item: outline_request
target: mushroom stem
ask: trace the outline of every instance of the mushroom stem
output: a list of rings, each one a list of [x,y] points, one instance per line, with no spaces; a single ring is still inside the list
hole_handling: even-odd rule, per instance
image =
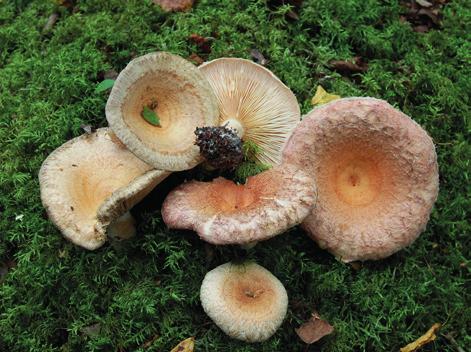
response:
[[[135,224],[135,220],[129,211],[128,211],[109,225],[107,232],[108,236],[119,239],[124,240],[130,239],[135,236],[136,232]]]
[[[236,119],[231,118],[224,121],[221,125],[227,128],[231,128],[231,129],[235,130],[239,138],[242,138],[244,134],[244,128],[240,122]]]

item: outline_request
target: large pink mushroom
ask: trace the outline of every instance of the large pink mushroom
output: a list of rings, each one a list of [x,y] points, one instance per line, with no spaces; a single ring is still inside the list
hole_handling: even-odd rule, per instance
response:
[[[297,127],[288,141],[283,153],[283,162],[292,164],[315,178],[318,189],[318,204],[301,225],[317,243],[345,262],[384,258],[411,244],[425,228],[438,193],[438,173],[437,158],[433,141],[423,129],[409,117],[384,101],[371,98],[345,98],[322,106],[311,111]]]
[[[275,236],[300,223],[309,213],[315,202],[316,196],[316,189],[314,180],[295,166],[279,165],[269,170],[249,178],[245,185],[239,185],[229,180],[222,178],[218,178],[210,182],[191,181],[179,186],[168,195],[162,206],[162,218],[169,228],[195,230],[203,240],[215,244],[249,244]]]

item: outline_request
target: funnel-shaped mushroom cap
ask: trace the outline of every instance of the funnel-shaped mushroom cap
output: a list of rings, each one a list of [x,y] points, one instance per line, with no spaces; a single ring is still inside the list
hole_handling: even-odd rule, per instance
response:
[[[315,109],[308,114],[292,134],[283,153],[284,162],[296,165],[315,177],[318,189],[318,204],[302,225],[314,240],[345,262],[357,260],[378,259],[386,257],[412,243],[424,229],[438,193],[438,174],[437,157],[432,139],[416,122],[384,101],[371,98],[348,98],[338,100]]]
[[[102,128],[93,133],[80,136],[65,143],[50,154],[42,164],[39,174],[42,201],[52,222],[59,228],[66,238],[78,245],[91,250],[96,249],[105,243],[107,226],[123,215],[150,192],[159,182],[169,175],[169,172],[154,169],[133,155],[117,138],[108,128]],[[126,217],[112,228],[114,233],[122,231],[132,232],[132,218]]]
[[[296,98],[289,88],[282,83],[272,72],[262,66],[248,60],[236,58],[222,58],[205,63],[199,67],[208,80],[217,98],[219,106],[220,124],[234,128],[244,141],[253,141],[261,148],[261,152],[256,157],[260,162],[274,165],[280,163],[282,147],[300,119],[300,109]]]
[[[223,178],[218,178],[210,182],[191,181],[178,187],[167,196],[162,207],[162,217],[168,227],[178,229],[190,229],[196,231],[203,240],[215,244],[245,244],[270,238],[281,233],[303,221],[315,203],[316,191],[314,180],[303,172],[294,167],[280,165],[274,168],[249,178],[245,185],[238,185],[231,181]]]
[[[228,335],[233,338],[249,342],[258,342],[265,341],[274,334],[281,324],[287,312],[288,300],[287,292],[279,280],[263,267],[254,263],[238,264],[226,263],[207,273],[203,281],[200,292],[200,297],[203,308],[208,315],[215,323],[220,328]]]
[[[198,147],[194,145],[195,137],[194,132],[197,127],[216,125],[218,120],[217,102],[209,84],[200,71],[191,63],[178,56],[163,52],[156,52],[139,57],[131,61],[119,75],[113,87],[106,106],[106,116],[111,128],[119,138],[136,156],[158,169],[174,171],[189,169],[197,165],[201,160]],[[145,107],[155,112],[160,121],[160,126],[153,125],[146,121],[142,116]]]

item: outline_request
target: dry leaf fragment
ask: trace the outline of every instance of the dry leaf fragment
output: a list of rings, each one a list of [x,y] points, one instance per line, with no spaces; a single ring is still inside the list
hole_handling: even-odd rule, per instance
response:
[[[188,60],[194,63],[194,64],[199,66],[200,65],[203,63],[204,63],[204,59],[202,58],[198,55],[194,53],[192,53],[188,58]]]
[[[415,341],[400,349],[400,352],[414,352],[416,351],[425,345],[435,340],[436,338],[436,333],[442,325],[439,323],[435,323],[425,334],[420,337]]]
[[[263,66],[265,66],[268,62],[268,61],[258,49],[252,49],[250,52],[251,56],[255,62]]]
[[[332,333],[335,329],[326,321],[321,319],[317,312],[313,312],[309,320],[303,324],[297,329],[295,329],[296,333],[300,337],[302,341],[308,344],[311,344],[319,340],[323,337]]]
[[[313,106],[325,104],[334,100],[341,98],[341,96],[333,94],[328,93],[321,85],[318,85],[314,96],[311,101],[311,103]]]
[[[189,41],[195,44],[198,48],[201,53],[207,54],[211,53],[211,47],[212,41],[216,38],[210,37],[204,37],[198,34],[194,33],[188,37]]]
[[[424,7],[429,8],[427,7],[432,7],[433,5],[432,3],[426,0],[415,0],[416,3],[421,6]]]
[[[191,9],[193,5],[194,0],[153,0],[153,3],[160,6],[165,12],[170,12],[185,11]]]
[[[182,341],[169,352],[193,352],[194,350],[194,337],[190,337]]]
[[[358,56],[353,58],[353,60],[333,60],[329,62],[329,66],[335,70],[341,73],[347,74],[358,73],[362,73],[366,71],[367,71],[368,67],[367,63],[363,61],[361,57]]]

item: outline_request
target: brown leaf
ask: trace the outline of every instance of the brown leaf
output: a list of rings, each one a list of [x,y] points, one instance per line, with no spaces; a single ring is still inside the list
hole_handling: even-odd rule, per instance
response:
[[[188,60],[192,62],[196,65],[202,65],[200,64],[204,63],[204,59],[203,59],[198,55],[194,53],[192,53],[188,58]]]
[[[311,344],[319,340],[323,337],[332,333],[335,329],[326,321],[321,319],[317,312],[314,312],[309,320],[303,324],[297,329],[295,329],[296,333],[300,337],[302,341],[308,344]]]
[[[344,60],[333,60],[329,62],[329,66],[335,70],[341,73],[348,74],[357,73],[361,73],[367,71],[368,67],[367,63],[363,61],[361,57],[357,56],[358,57],[354,57],[352,61]]]
[[[165,12],[169,12],[186,11],[192,8],[194,1],[195,0],[153,0],[153,3],[160,6]]]
[[[264,66],[269,62],[258,49],[252,49],[250,52],[251,56],[255,62],[263,66]]]
[[[193,352],[194,350],[194,337],[190,337],[182,341],[169,352]]]
[[[210,37],[204,37],[198,34],[193,33],[188,37],[189,41],[195,44],[202,53],[207,54],[211,53],[211,45],[214,38]]]
[[[436,339],[436,335],[435,333],[440,329],[441,325],[440,323],[435,323],[425,334],[420,337],[415,341],[400,349],[400,352],[412,352],[416,351],[425,345],[435,340]]]

